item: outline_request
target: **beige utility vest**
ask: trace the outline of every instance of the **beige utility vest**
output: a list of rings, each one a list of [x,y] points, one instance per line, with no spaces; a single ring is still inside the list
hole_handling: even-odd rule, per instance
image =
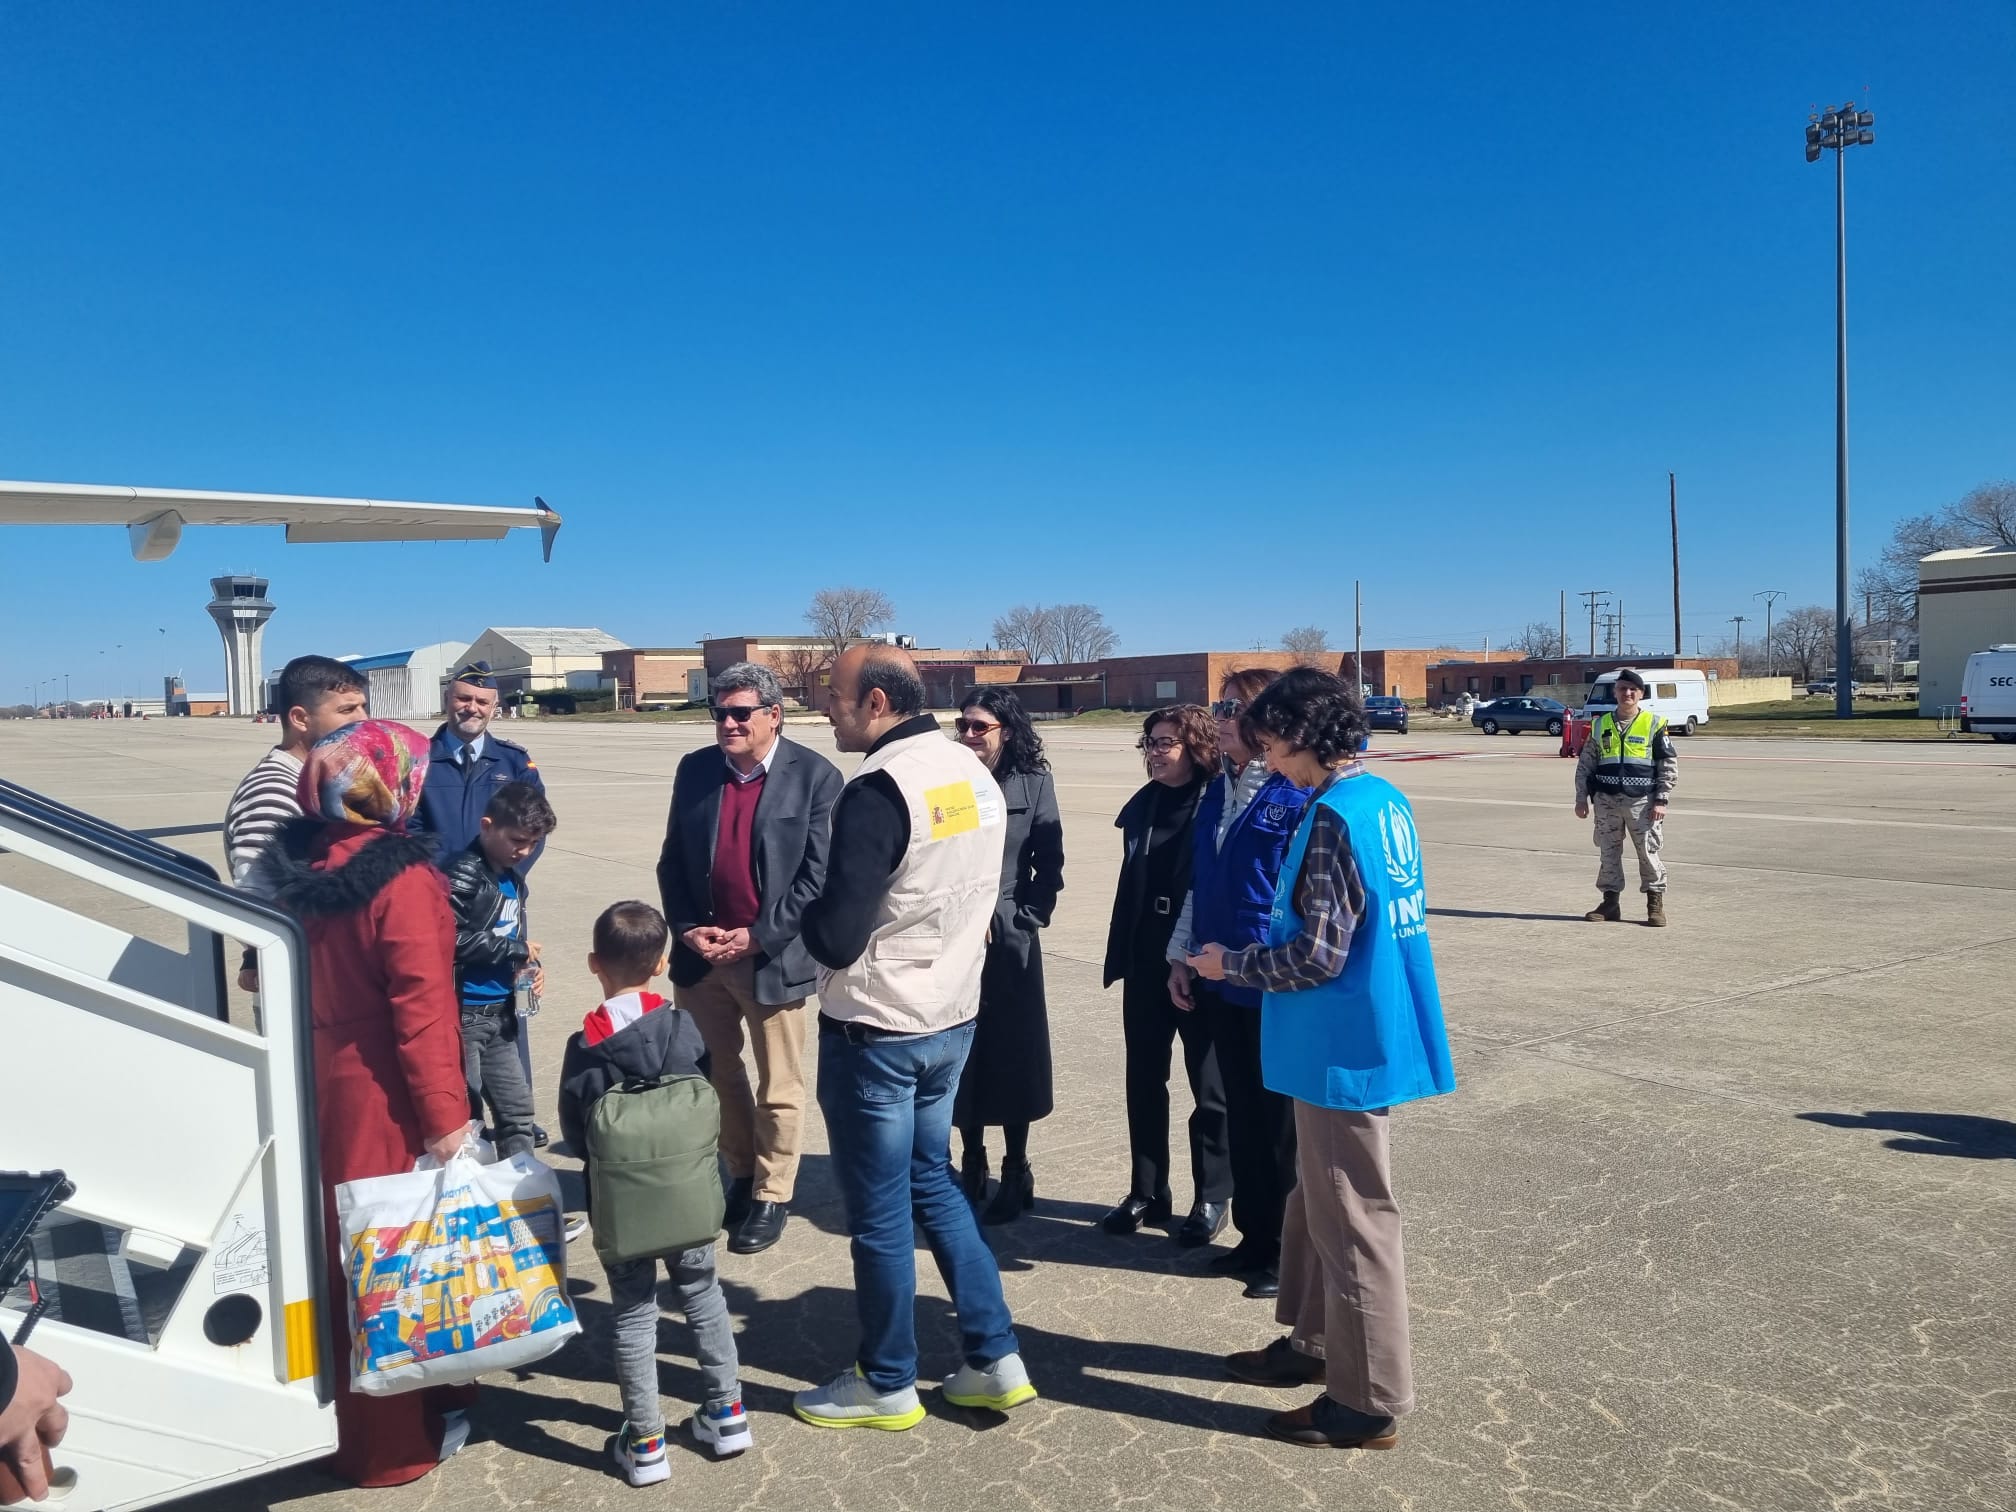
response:
[[[820,969],[817,985],[823,1013],[835,1019],[899,1033],[934,1033],[960,1024],[976,1016],[987,935],[999,893],[1006,836],[1005,806],[996,780],[970,751],[934,730],[887,744],[866,757],[850,781],[882,771],[894,782],[910,813],[910,841],[879,908],[866,950],[856,962],[840,970]]]

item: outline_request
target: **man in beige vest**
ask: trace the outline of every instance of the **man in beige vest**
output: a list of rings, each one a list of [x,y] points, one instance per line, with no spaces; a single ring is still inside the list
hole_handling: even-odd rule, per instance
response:
[[[845,651],[831,675],[829,716],[840,750],[866,755],[834,806],[825,891],[804,910],[800,933],[819,969],[818,1095],[847,1219],[862,1336],[855,1359],[833,1379],[794,1397],[796,1414],[819,1427],[909,1429],[926,1415],[916,1391],[914,1223],[924,1229],[959,1316],[964,1364],[942,1385],[945,1401],[1003,1411],[1035,1398],[1002,1293],[998,1266],[951,1172],[950,1133],[957,1083],[973,1036],[986,938],[997,896],[1006,835],[1003,796],[984,765],[924,712],[925,691],[912,660],[897,648],[872,643]]]

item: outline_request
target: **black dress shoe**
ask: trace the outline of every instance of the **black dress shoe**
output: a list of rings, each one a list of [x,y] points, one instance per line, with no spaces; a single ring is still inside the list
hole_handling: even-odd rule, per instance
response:
[[[784,1231],[788,1214],[788,1205],[780,1202],[758,1201],[753,1203],[746,1219],[730,1236],[728,1247],[732,1253],[751,1254],[763,1251],[777,1243]]]
[[[1130,1194],[1103,1217],[1101,1225],[1105,1232],[1118,1236],[1135,1233],[1144,1223],[1159,1223],[1167,1220],[1173,1215],[1173,1203],[1170,1195],[1166,1191],[1153,1198]]]
[[[1204,1201],[1196,1204],[1179,1229],[1176,1238],[1178,1244],[1184,1247],[1200,1247],[1211,1242],[1225,1229],[1229,1221],[1229,1207],[1228,1203]]]
[[[745,1222],[749,1215],[752,1203],[753,1177],[731,1179],[726,1191],[723,1221],[723,1229],[731,1234]]]
[[[547,1148],[550,1142],[550,1137],[547,1130],[535,1123],[532,1132],[534,1148]]]
[[[1296,1386],[1320,1383],[1325,1379],[1326,1366],[1323,1361],[1295,1350],[1287,1337],[1279,1337],[1260,1350],[1240,1352],[1226,1357],[1225,1364],[1229,1374],[1236,1380],[1263,1386]]]
[[[1269,1298],[1278,1297],[1280,1290],[1278,1269],[1270,1266],[1248,1272],[1243,1296],[1247,1298]]]
[[[1397,1428],[1393,1417],[1364,1414],[1334,1401],[1325,1394],[1307,1406],[1269,1417],[1265,1426],[1270,1437],[1308,1447],[1358,1448],[1373,1450],[1391,1449],[1397,1444]]]

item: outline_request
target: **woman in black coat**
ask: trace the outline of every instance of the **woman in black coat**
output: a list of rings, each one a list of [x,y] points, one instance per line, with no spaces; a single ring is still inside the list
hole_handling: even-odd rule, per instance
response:
[[[1034,1186],[1026,1151],[1030,1125],[1052,1112],[1052,1063],[1038,930],[1048,925],[1063,883],[1064,850],[1054,783],[1038,736],[1013,692],[985,685],[968,693],[954,727],[959,739],[990,768],[1004,795],[1007,825],[1002,881],[985,954],[975,1035],[957,1091],[953,1116],[963,1142],[961,1185],[976,1205],[986,1196],[988,1173],[983,1130],[991,1124],[1003,1129],[1004,1149],[999,1188],[980,1214],[986,1224],[1006,1223],[1033,1206]]]
[[[1145,718],[1140,747],[1150,779],[1127,803],[1114,823],[1124,832],[1125,853],[1114,902],[1104,973],[1105,985],[1122,980],[1126,1097],[1132,1165],[1130,1193],[1101,1220],[1106,1231],[1120,1236],[1171,1218],[1168,1082],[1173,1041],[1181,1037],[1185,1069],[1195,1104],[1188,1126],[1194,1205],[1176,1237],[1185,1247],[1207,1244],[1225,1227],[1232,1188],[1225,1094],[1209,1026],[1200,1014],[1178,1008],[1169,990],[1168,944],[1190,882],[1194,851],[1192,823],[1200,797],[1219,765],[1215,725],[1205,709],[1194,704],[1160,708]]]

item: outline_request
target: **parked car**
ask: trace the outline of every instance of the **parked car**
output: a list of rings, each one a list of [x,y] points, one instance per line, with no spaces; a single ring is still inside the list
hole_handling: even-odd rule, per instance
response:
[[[1495,735],[1503,731],[1514,733],[1533,730],[1560,736],[1570,715],[1568,706],[1550,698],[1522,695],[1496,699],[1481,705],[1472,713],[1471,723],[1488,735]]]
[[[1836,680],[1831,678],[1820,678],[1806,683],[1805,692],[1809,695],[1819,695],[1832,696],[1836,690]],[[1850,689],[1851,697],[1859,694],[1860,688],[1859,682],[1851,680]]]
[[[1409,730],[1409,712],[1406,703],[1396,696],[1375,696],[1366,697],[1365,703],[1369,727],[1373,730],[1389,730],[1405,735]]]

